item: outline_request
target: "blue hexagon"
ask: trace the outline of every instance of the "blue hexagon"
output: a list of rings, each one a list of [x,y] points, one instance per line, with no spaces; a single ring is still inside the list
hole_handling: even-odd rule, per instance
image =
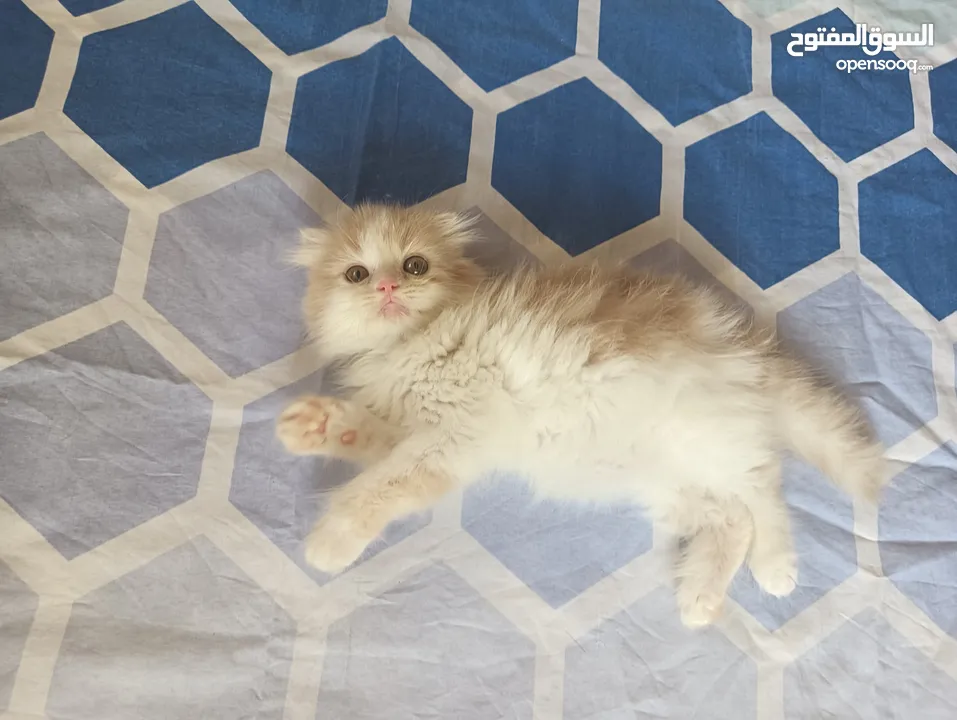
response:
[[[570,646],[565,654],[564,720],[584,720],[640,718],[734,718],[738,720],[754,720],[756,711],[756,664],[714,627],[691,632],[680,624],[672,590],[660,588],[611,618]]]
[[[796,303],[778,315],[778,330],[782,338],[815,366],[828,374],[864,409],[882,442],[891,447],[937,416],[937,401],[931,361],[932,349],[931,341],[879,295],[864,285],[855,274],[850,273]]]
[[[686,152],[684,216],[715,248],[765,289],[839,248],[838,181],[794,138],[761,112],[739,124],[710,136],[690,146]]]
[[[735,17],[717,0],[687,0],[678,4],[667,0],[654,0],[637,3],[632,0],[604,0],[601,5],[599,59],[675,125],[735,99],[751,91],[751,29]]]
[[[783,688],[784,717],[788,720],[804,720],[830,718],[869,718],[885,720],[918,717],[922,720],[953,720],[957,704],[957,683],[903,637],[875,610],[869,609],[852,618],[785,668]]]
[[[324,45],[353,30],[383,18],[387,10],[388,0],[305,0],[232,0],[232,4],[285,53],[294,54]]]
[[[939,320],[957,310],[957,255],[954,251],[954,230],[957,225],[957,177],[928,150],[924,149],[861,182],[859,188],[860,239],[862,252]]]
[[[278,547],[320,585],[327,583],[332,577],[307,565],[304,560],[303,541],[322,510],[324,492],[353,478],[358,471],[358,467],[346,462],[327,458],[294,456],[285,451],[275,436],[276,419],[284,407],[302,394],[333,394],[335,386],[318,373],[285,387],[247,406],[244,410],[230,489],[230,501]],[[388,526],[380,537],[368,547],[357,562],[361,563],[425,527],[431,521],[431,511],[401,519]]]
[[[487,92],[549,66],[575,54],[578,11],[578,0],[552,0],[546,4],[536,0],[416,0],[412,5],[410,25],[430,39]]]
[[[788,505],[795,548],[798,555],[798,585],[788,597],[776,598],[762,591],[745,567],[740,570],[729,590],[729,595],[770,631],[776,630],[821,598],[829,591],[854,574],[857,569],[856,546],[853,527],[853,509],[851,499],[813,467],[789,457],[783,464],[783,492]]]
[[[0,74],[0,119],[19,113],[32,107],[36,102],[45,73],[54,34],[52,30],[19,0],[0,4],[0,68],[8,69]]]
[[[465,181],[471,133],[472,110],[421,64],[394,37],[381,42],[357,57],[335,62],[306,75],[299,80],[290,123],[287,151],[348,205],[367,200],[390,200],[401,203],[415,203]]]
[[[270,71],[193,3],[187,3],[150,18],[88,36],[83,40],[77,68],[63,112],[148,188],[157,185],[210,161],[259,145],[271,76]]]
[[[462,527],[514,574],[553,607],[560,607],[608,575],[652,547],[652,526],[635,506],[623,506],[598,509],[534,498],[527,485],[512,478],[502,477],[499,482],[478,484],[465,493],[462,516]]]
[[[897,476],[884,495],[879,517],[879,535],[883,573],[906,595],[945,631],[957,638],[957,508],[957,444],[948,443],[919,461]]]
[[[443,564],[435,564],[395,585],[332,625],[328,631],[317,705],[317,718],[361,718],[365,720],[395,720],[399,718],[441,718],[469,720],[531,720],[535,677],[535,645],[474,589]]]
[[[123,0],[60,0],[61,4],[75,17],[83,15],[90,12],[114,5]]]
[[[787,48],[793,32],[812,33],[823,27],[841,33],[855,33],[854,23],[839,8],[772,35],[772,87],[774,94],[803,120],[815,135],[845,161],[849,161],[912,129],[914,116],[908,71],[871,69],[851,72],[837,69],[836,63],[840,60],[898,61],[896,54],[884,51],[872,57],[866,54],[861,46],[823,46],[800,57],[788,55]]]
[[[662,151],[660,143],[589,80],[582,77],[498,115],[491,184],[541,231],[574,256],[658,215],[660,204]]]
[[[929,74],[934,132],[938,138],[957,151],[957,93],[957,60],[953,60],[932,70]]]

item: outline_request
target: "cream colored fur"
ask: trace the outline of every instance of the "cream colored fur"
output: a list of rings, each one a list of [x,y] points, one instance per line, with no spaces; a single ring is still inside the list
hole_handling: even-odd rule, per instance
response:
[[[307,562],[333,573],[348,567],[390,521],[429,506],[446,493],[475,481],[492,469],[523,473],[540,496],[591,503],[627,501],[641,504],[658,524],[688,540],[677,570],[677,596],[683,622],[692,627],[708,624],[719,614],[729,582],[745,559],[761,588],[776,596],[788,595],[796,585],[798,571],[781,487],[779,451],[789,447],[815,463],[855,498],[874,501],[886,479],[882,449],[855,408],[779,349],[771,333],[754,328],[750,320],[710,291],[677,278],[591,268],[523,269],[487,279],[462,253],[470,237],[468,220],[455,214],[366,205],[335,229],[306,231],[298,259],[311,273],[304,313],[330,360],[337,361],[349,398],[302,397],[283,412],[277,426],[278,436],[292,453],[343,456],[365,467],[355,479],[331,494],[329,508],[307,539]],[[405,259],[414,255],[427,259],[429,270],[418,277],[402,272]],[[402,313],[384,313],[385,291],[376,289],[384,279]],[[370,273],[361,283],[348,282],[345,271],[358,264]]]

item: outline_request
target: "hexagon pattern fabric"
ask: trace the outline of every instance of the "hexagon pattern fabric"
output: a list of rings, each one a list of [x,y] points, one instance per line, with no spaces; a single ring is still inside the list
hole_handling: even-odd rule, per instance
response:
[[[574,256],[657,216],[660,208],[661,144],[630,117],[626,111],[601,92],[589,79],[584,78],[567,84],[502,113],[497,120],[495,151],[492,168],[492,185],[539,229]],[[586,148],[580,147],[583,132],[599,140]]]
[[[675,126],[751,92],[751,29],[716,0],[692,0],[679,4],[662,0],[646,3],[646,13],[636,13],[631,0],[602,0],[599,59],[615,72]],[[652,65],[660,65],[661,72],[649,73],[642,70]]]
[[[932,0],[866,0],[837,8],[788,0],[399,0],[58,0],[0,0],[0,444],[0,712],[16,718],[424,718],[574,720],[605,718],[795,719],[957,717],[957,58],[957,11]],[[306,272],[290,261],[302,229],[333,223],[358,202],[383,200],[465,210],[476,219],[468,254],[488,270],[589,259],[687,276],[778,331],[786,348],[806,358],[861,406],[894,462],[893,479],[878,508],[854,503],[814,468],[786,455],[781,479],[799,558],[798,588],[787,598],[770,598],[742,567],[717,625],[692,633],[679,624],[671,571],[675,543],[633,506],[572,506],[532,496],[524,480],[505,467],[428,510],[390,525],[350,569],[336,577],[314,571],[304,562],[304,541],[330,490],[360,472],[353,464],[287,455],[274,435],[275,417],[297,395],[340,393],[300,315]],[[809,46],[809,33],[853,33],[866,22],[862,44]],[[923,23],[933,23],[934,45],[914,46]],[[798,32],[804,55],[788,51]]]
[[[298,246],[301,229],[323,225],[321,218],[271,172],[264,171],[164,213],[159,220],[144,295],[145,299],[220,367],[234,377],[278,360],[299,348],[303,340],[298,304],[305,289],[305,271],[292,265],[286,258]]]
[[[127,324],[120,322],[7,369],[0,376],[5,417],[18,420],[19,431],[0,434],[0,451],[9,477],[31,480],[4,482],[0,496],[44,535],[54,548],[71,559],[189,499],[195,494],[210,422],[210,401]]]
[[[144,185],[151,188],[209,161],[254,148],[259,144],[271,74],[259,60],[191,2],[142,20],[89,35],[83,41],[72,84],[64,106],[65,114]]]
[[[378,720],[421,715],[421,708],[427,708],[436,717],[467,717],[479,720],[531,720],[536,650],[534,644],[491,604],[445,565],[439,563],[399,582],[329,628],[323,675],[318,694],[317,717],[360,717]]]
[[[462,514],[462,527],[552,607],[559,607],[576,597],[600,580],[651,548],[651,524],[632,506],[591,509],[571,507],[556,502],[533,498],[524,483],[518,478],[505,477],[469,489],[465,495]]]
[[[198,538],[159,557],[146,565],[81,597],[65,629],[59,656],[54,669],[47,709],[52,717],[100,718],[105,717],[138,717],[193,718],[201,701],[202,716],[224,720],[243,716],[274,719],[282,718],[292,656],[295,622],[283,609],[206,538]],[[136,648],[136,657],[128,656],[120,672],[112,660],[120,649]],[[197,643],[203,637],[219,638],[212,648],[198,648]],[[150,676],[163,677],[164,687],[148,682]],[[129,678],[143,678],[143,682],[129,682]]]
[[[343,201],[350,204],[366,201],[389,201],[407,204],[424,200],[429,196],[459,184],[466,179],[472,117],[472,110],[421,64],[396,38],[387,39],[356,57],[340,60],[306,75],[299,79],[289,128],[288,153],[325,183]]]
[[[0,235],[3,239],[3,261],[0,265],[0,284],[7,296],[16,298],[16,311],[0,313],[0,341],[88,305],[109,295],[114,287],[129,211],[42,132],[0,146]]]
[[[948,443],[920,460],[895,478],[888,493],[888,500],[881,509],[879,534],[882,564],[890,580],[935,622],[952,636],[957,638],[957,587],[951,580],[957,573],[957,557],[945,548],[950,539],[953,525],[957,519],[957,450],[954,443]]]
[[[952,103],[947,103],[947,98],[957,96],[957,62],[953,60],[929,72],[929,80],[932,91],[934,134],[957,151],[957,107]]]
[[[942,319],[957,310],[957,279],[952,272],[953,229],[957,220],[957,205],[952,201],[957,195],[957,177],[930,150],[922,150],[865,179],[860,186],[861,251],[938,319]],[[901,194],[899,189],[903,186],[911,187],[918,195]],[[934,261],[939,256],[943,262]]]
[[[793,304],[778,315],[778,331],[786,343],[842,385],[867,413],[879,437],[888,447],[896,444],[937,416],[937,399],[932,371],[932,345],[930,339],[877,293],[867,287],[856,274],[850,273]],[[886,347],[880,356],[871,351],[874,346]]]
[[[53,39],[53,30],[23,4],[19,2],[5,2],[0,8],[0,67],[17,68],[17,72],[4,72],[0,81],[0,120],[31,108],[37,100],[46,69],[50,49]]]
[[[807,720],[824,717],[871,717],[904,718],[919,707],[921,717],[936,720],[951,718],[957,710],[957,680],[941,671],[924,655],[918,651],[882,617],[871,609],[848,620],[817,646],[809,650],[785,670],[784,693],[785,718],[789,720]],[[844,681],[836,686],[833,680],[836,675]]]
[[[490,91],[575,55],[578,3],[572,0],[485,0],[478,2],[467,0],[419,0],[411,5],[410,26],[430,39],[471,77],[483,90]]]
[[[114,5],[122,0],[63,0],[62,4],[73,16],[78,16]]]
[[[334,0],[237,0],[232,4],[285,53],[294,54],[324,45],[351,31],[384,17],[389,0],[355,0],[345,3]]]
[[[5,564],[0,563],[0,710],[7,709],[24,647],[33,624],[38,603],[37,595]]]
[[[805,34],[822,27],[841,33],[855,33],[855,26],[851,19],[839,9],[805,21],[772,36],[772,85],[774,94],[786,105],[829,147],[845,161],[850,161],[912,129],[914,117],[909,78],[906,72],[882,73],[842,73],[833,71],[840,60],[888,62],[899,60],[898,56],[887,50],[874,54],[860,46],[853,48],[826,46],[817,51],[796,57],[789,54],[787,48],[795,32]],[[830,82],[825,93],[817,81],[826,71]],[[861,107],[866,108],[866,120],[860,116]]]
[[[799,141],[762,112],[696,143],[687,149],[685,173],[684,216],[710,243],[763,288],[769,287],[839,249],[838,182]],[[747,178],[761,177],[761,183],[750,183]]]
[[[673,595],[665,589],[658,589],[603,622],[565,652],[566,671],[564,685],[566,700],[564,717],[573,720],[601,717],[754,717],[756,712],[755,681],[756,669],[754,661],[713,628],[694,634],[683,627],[677,619]]]

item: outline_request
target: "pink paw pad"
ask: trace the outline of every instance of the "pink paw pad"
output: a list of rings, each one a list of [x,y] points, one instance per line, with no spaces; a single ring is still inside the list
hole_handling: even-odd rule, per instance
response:
[[[341,444],[346,445],[352,445],[356,442],[357,438],[357,432],[354,430],[347,430],[341,434],[340,439]]]
[[[324,435],[326,432],[326,428],[328,420],[328,415],[323,415],[321,420],[308,422],[305,429],[310,434],[315,434]],[[293,420],[302,418],[301,414],[291,416],[287,419]]]

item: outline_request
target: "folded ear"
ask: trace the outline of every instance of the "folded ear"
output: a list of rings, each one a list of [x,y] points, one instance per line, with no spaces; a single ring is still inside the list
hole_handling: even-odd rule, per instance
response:
[[[329,230],[324,227],[310,227],[300,230],[300,245],[289,253],[288,260],[293,264],[305,267],[312,267],[321,260],[329,241]]]
[[[445,211],[435,214],[435,223],[447,240],[457,245],[464,245],[476,239],[475,225],[479,219],[477,215],[451,211]]]

